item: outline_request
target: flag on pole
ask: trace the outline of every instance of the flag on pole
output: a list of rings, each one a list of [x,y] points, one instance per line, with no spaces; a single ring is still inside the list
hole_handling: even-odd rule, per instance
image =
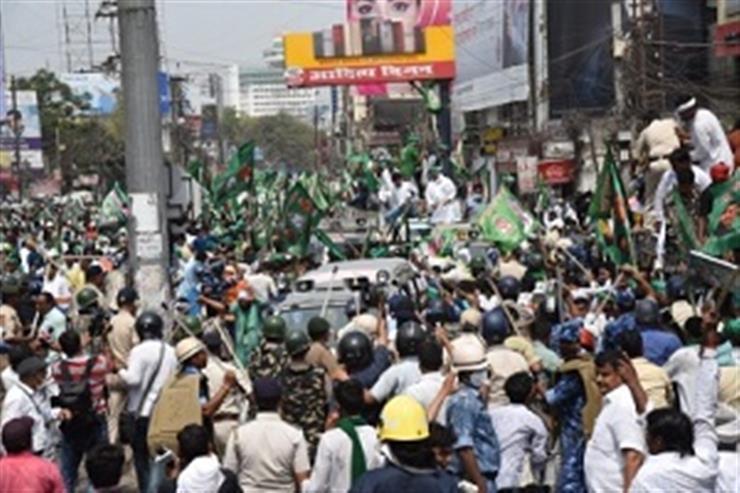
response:
[[[508,252],[518,247],[525,239],[534,226],[534,219],[521,206],[518,201],[504,185],[499,191],[485,210],[480,215],[477,222],[481,229],[482,238],[497,245],[502,250]]]
[[[117,225],[125,222],[128,215],[128,197],[117,182],[116,182],[111,190],[105,197],[101,205],[99,214],[101,225]]]
[[[631,234],[631,223],[628,211],[628,203],[625,188],[612,154],[609,148],[606,155],[604,165],[599,176],[596,188],[589,211],[589,215],[596,227],[597,240],[601,248],[616,266],[631,262],[634,258],[634,247]]]
[[[231,200],[251,188],[254,171],[254,143],[250,141],[242,145],[232,157],[225,171],[215,176],[211,181],[210,194],[214,205],[220,205],[227,201]]]
[[[320,219],[320,215],[315,204],[302,183],[298,182],[291,188],[286,198],[284,210],[284,231],[283,238],[285,249],[294,256],[301,257],[306,254],[310,240],[312,230],[318,223]]]
[[[686,254],[698,247],[699,243],[696,236],[694,225],[692,219],[688,213],[682,198],[678,190],[674,188],[673,193],[673,200],[675,211],[676,226],[680,241]]]

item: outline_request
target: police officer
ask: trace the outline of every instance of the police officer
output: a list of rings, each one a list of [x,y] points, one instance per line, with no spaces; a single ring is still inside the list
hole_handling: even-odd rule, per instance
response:
[[[309,446],[309,457],[313,460],[320,437],[325,425],[328,398],[325,383],[325,372],[322,368],[310,365],[305,360],[312,341],[304,330],[292,329],[287,332],[285,338],[285,347],[290,357],[290,361],[280,377],[280,383],[284,393],[281,411],[284,420],[302,429]]]
[[[255,380],[258,378],[277,378],[289,364],[290,360],[289,356],[283,344],[287,327],[284,318],[277,316],[271,316],[265,322],[262,329],[262,340],[256,350],[248,368],[251,379]]]
[[[384,372],[366,395],[366,404],[381,403],[392,397],[401,393],[409,386],[417,382],[422,377],[417,356],[418,347],[422,340],[426,337],[426,333],[419,323],[412,321],[404,323],[398,330],[396,336],[396,347],[400,360]]]

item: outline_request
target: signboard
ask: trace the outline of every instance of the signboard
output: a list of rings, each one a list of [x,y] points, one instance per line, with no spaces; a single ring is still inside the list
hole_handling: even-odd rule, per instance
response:
[[[496,154],[498,148],[498,144],[504,137],[505,132],[503,127],[493,127],[485,129],[481,136],[482,146],[485,154],[491,156]]]
[[[118,78],[102,73],[65,73],[60,75],[60,81],[69,86],[74,95],[85,100],[89,108],[81,113],[89,115],[110,115],[115,109],[117,102],[120,85]]]
[[[423,2],[392,0],[347,0],[347,22],[318,32],[287,34],[284,39],[286,78],[289,87],[377,84],[429,80],[454,79],[455,73],[454,33],[450,22],[451,0],[430,0]]]
[[[5,91],[5,103],[7,110],[7,124],[0,127],[0,169],[10,169],[15,160],[16,135],[19,135],[19,141],[21,165],[24,169],[44,169],[42,150],[41,128],[36,93],[32,91],[16,91],[17,111],[13,112],[13,101],[11,91]]]
[[[740,56],[740,20],[720,24],[716,26],[715,33],[715,55],[718,57],[723,57]]]
[[[519,193],[525,194],[532,193],[536,190],[538,170],[538,159],[534,156],[520,156],[516,158],[517,178],[517,186]]]
[[[561,185],[569,183],[573,180],[574,168],[574,164],[572,160],[553,160],[549,161],[543,161],[538,164],[538,172],[541,179],[546,183],[550,185]]]
[[[528,60],[529,56],[530,0],[474,0],[456,2],[454,10],[455,40],[457,48],[457,76],[453,90],[453,101],[463,111],[475,111],[517,101],[525,101],[529,96]]]

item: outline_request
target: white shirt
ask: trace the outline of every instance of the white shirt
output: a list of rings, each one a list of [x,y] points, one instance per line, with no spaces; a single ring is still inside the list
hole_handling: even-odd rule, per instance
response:
[[[653,206],[655,215],[659,220],[664,220],[664,209],[665,201],[668,196],[677,185],[678,183],[676,172],[671,168],[664,173],[657,187]],[[707,189],[712,184],[712,180],[708,173],[698,166],[692,166],[691,168],[694,174],[694,187],[700,193]]]
[[[457,190],[453,181],[444,175],[440,174],[438,178],[427,185],[425,192],[425,198],[428,208],[432,212],[431,221],[434,224],[448,224],[461,221],[461,212],[459,202],[455,200],[457,195]]]
[[[646,493],[659,491],[674,492],[710,493],[715,491],[719,465],[718,442],[714,424],[717,402],[719,373],[714,351],[705,350],[701,363],[698,377],[703,384],[696,387],[695,412],[693,416],[694,432],[694,455],[681,457],[677,452],[665,452],[655,455],[649,455],[638,472],[629,491],[636,493]]]
[[[646,155],[653,158],[668,156],[674,150],[680,147],[680,142],[676,131],[678,127],[676,121],[672,118],[666,118],[662,119],[655,119],[640,133],[633,149],[633,154],[637,156]]]
[[[61,272],[57,272],[54,278],[50,280],[46,279],[44,280],[43,291],[48,292],[56,299],[71,299],[72,294],[71,289],[71,285],[65,275]],[[61,309],[66,310],[70,307],[70,302],[60,303],[58,305]]]
[[[19,381],[9,389],[2,403],[2,410],[0,418],[0,430],[9,420],[25,416],[33,418],[34,422],[32,430],[32,451],[37,452],[47,451],[51,444],[51,435],[47,424],[54,420],[55,414],[52,410],[49,398],[42,391],[35,391],[22,382]]]
[[[704,171],[709,172],[711,167],[721,162],[725,163],[732,170],[734,166],[734,158],[727,137],[721,124],[715,115],[710,111],[700,107],[696,112],[695,116],[689,127],[691,142],[694,148],[692,152],[692,159],[697,162]]]
[[[304,484],[303,491],[311,493],[328,493],[349,491],[351,485],[352,451],[352,442],[346,433],[339,428],[335,428],[324,433],[321,437],[318,447],[313,469],[308,484]],[[381,466],[382,458],[379,451],[380,447],[376,430],[367,424],[355,428],[361,443],[365,458],[366,467],[368,471]]]
[[[12,368],[10,365],[0,372],[0,378],[2,382],[3,387],[6,393],[16,384],[19,382],[19,378],[16,372]]]
[[[398,187],[394,186],[391,190],[390,201],[391,210],[397,208],[407,203],[411,200],[419,196],[419,192],[417,186],[410,181],[403,181]]]
[[[225,478],[221,471],[221,467],[217,457],[214,455],[208,455],[195,458],[182,470],[177,479],[177,486],[176,493],[199,493],[209,491],[217,491],[221,486]]]
[[[439,392],[444,382],[444,377],[438,370],[437,372],[423,373],[419,381],[409,386],[403,393],[410,396],[419,402],[427,410]],[[437,422],[443,425],[446,423],[446,415],[447,399],[445,399],[440,409],[436,419]]]
[[[128,404],[127,408],[129,412],[136,412],[142,399],[145,399],[139,416],[146,417],[150,416],[152,409],[160,391],[168,379],[177,370],[177,359],[173,348],[160,340],[145,340],[133,348],[129,356],[128,368],[121,369],[118,373],[129,387]],[[161,365],[148,394],[144,396],[142,395],[156,368],[162,344],[165,344]]]
[[[406,357],[383,372],[370,391],[375,401],[381,403],[394,396],[402,393],[411,385],[417,382],[421,379],[421,373],[417,357]]]
[[[624,484],[623,469],[624,468],[623,451],[630,450],[645,454],[646,448],[644,433],[635,408],[635,404],[628,386],[622,384],[604,396],[602,409],[597,418],[592,436],[587,445],[584,460],[584,467],[587,487],[590,492],[598,493],[615,492],[622,493]]]
[[[269,302],[271,298],[278,294],[278,288],[273,278],[266,274],[262,273],[244,275],[245,280],[252,289],[257,300],[264,303]]]
[[[494,408],[489,411],[500,447],[501,455],[501,464],[496,480],[497,488],[517,488],[522,486],[522,474],[526,457],[530,456],[533,472],[536,479],[542,471],[547,460],[547,450],[548,432],[542,420],[523,404],[510,404]]]

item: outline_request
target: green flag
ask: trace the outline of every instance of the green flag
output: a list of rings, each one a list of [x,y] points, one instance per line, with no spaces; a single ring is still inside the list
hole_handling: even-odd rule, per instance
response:
[[[101,205],[99,214],[101,225],[117,225],[125,222],[128,214],[128,197],[117,182],[116,182],[111,190],[105,197]]]
[[[346,256],[339,246],[323,231],[317,228],[314,232],[315,237],[328,249],[331,256],[334,260],[342,261],[347,260]]]
[[[608,149],[604,164],[599,176],[596,188],[589,211],[589,215],[596,227],[597,240],[602,250],[616,266],[631,262],[634,258],[634,248],[631,233],[631,226],[626,192],[617,167],[610,149]]]
[[[523,210],[516,199],[505,186],[502,186],[491,202],[478,218],[477,222],[481,229],[482,238],[495,244],[505,252],[513,251],[526,239],[527,229]]]
[[[226,201],[232,199],[251,188],[254,174],[254,149],[255,147],[253,142],[247,142],[240,147],[230,160],[226,170],[214,177],[211,182],[211,196],[213,205],[217,206],[222,204]]]
[[[320,219],[320,214],[315,204],[302,183],[298,182],[291,188],[286,198],[284,210],[284,228],[282,237],[285,249],[294,256],[302,257],[306,254],[312,231]]]
[[[676,226],[683,249],[687,255],[690,250],[696,249],[699,243],[696,236],[693,222],[687,211],[684,203],[678,189],[673,189],[673,200],[675,211]]]

